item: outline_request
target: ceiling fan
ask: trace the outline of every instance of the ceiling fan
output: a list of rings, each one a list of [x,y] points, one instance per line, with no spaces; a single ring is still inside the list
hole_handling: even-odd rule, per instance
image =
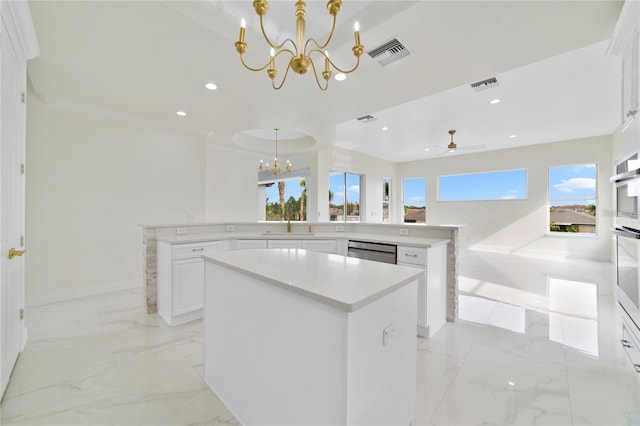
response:
[[[457,144],[454,141],[454,136],[457,130],[449,130],[448,132],[451,138],[449,143],[446,147],[437,145],[434,145],[435,148],[444,149],[447,150],[437,155],[443,155],[449,153],[454,153],[460,150],[476,150],[485,149],[487,145],[480,144],[469,146],[465,146],[458,148]]]

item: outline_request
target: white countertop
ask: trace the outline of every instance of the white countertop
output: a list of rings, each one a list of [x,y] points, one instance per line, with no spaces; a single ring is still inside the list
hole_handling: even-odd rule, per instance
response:
[[[415,268],[394,265],[299,249],[248,249],[221,252],[202,256],[205,261],[224,266],[247,275],[348,312],[355,311],[411,282],[424,272]]]
[[[443,244],[450,242],[449,239],[415,237],[398,235],[385,235],[337,232],[335,233],[314,233],[298,232],[286,233],[266,232],[262,233],[252,232],[221,232],[217,233],[176,235],[157,237],[158,241],[166,242],[172,244],[180,244],[206,242],[206,241],[254,239],[318,239],[355,240],[371,242],[389,243],[408,246],[428,248]]]

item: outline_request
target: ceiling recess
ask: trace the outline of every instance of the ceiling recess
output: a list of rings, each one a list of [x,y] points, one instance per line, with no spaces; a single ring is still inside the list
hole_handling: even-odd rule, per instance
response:
[[[370,115],[367,115],[359,117],[356,119],[362,123],[366,123],[377,120],[374,116]]]
[[[470,86],[477,92],[481,91],[486,90],[499,85],[498,81],[497,81],[496,77],[492,77],[487,79],[473,83],[472,82]]]
[[[385,66],[394,62],[411,54],[408,48],[396,37],[382,44],[367,51],[367,53],[371,58],[376,60],[380,65]]]

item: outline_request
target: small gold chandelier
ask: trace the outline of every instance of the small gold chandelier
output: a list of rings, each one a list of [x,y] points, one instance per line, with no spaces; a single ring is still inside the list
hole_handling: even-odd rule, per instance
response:
[[[268,0],[253,0],[253,6],[260,19],[260,25],[263,36],[270,47],[270,58],[264,66],[257,68],[251,67],[244,62],[243,55],[247,49],[247,45],[244,40],[245,36],[246,22],[242,18],[239,39],[234,45],[244,67],[252,71],[260,71],[268,68],[267,73],[272,81],[272,87],[277,90],[283,86],[290,69],[299,74],[305,74],[311,67],[318,86],[322,91],[327,90],[332,73],[330,66],[341,73],[347,74],[353,72],[359,65],[360,57],[364,50],[364,46],[360,44],[359,25],[356,21],[354,28],[355,43],[352,49],[353,53],[357,60],[355,66],[349,70],[344,70],[336,66],[325,49],[331,41],[336,25],[336,17],[341,8],[342,0],[328,0],[327,5],[328,12],[333,18],[332,28],[325,42],[321,44],[311,37],[305,41],[305,27],[306,3],[301,0],[296,1],[295,6],[297,44],[289,37],[280,44],[273,43],[267,35],[263,23],[263,18],[268,9]],[[275,66],[276,59],[281,55],[289,55],[289,60],[283,77],[278,85],[275,80],[277,73]],[[324,57],[324,70],[322,74],[324,85],[320,82],[315,64],[312,59],[312,55],[319,57]],[[284,46],[290,42],[291,48]]]
[[[278,176],[282,171],[278,163],[278,128],[274,128],[275,134],[275,139],[276,145],[275,156],[273,166],[270,166],[269,163],[264,164],[262,160],[260,160],[259,165],[259,170],[268,173]],[[289,160],[286,161],[285,172],[286,174],[290,173],[292,169],[292,165]]]

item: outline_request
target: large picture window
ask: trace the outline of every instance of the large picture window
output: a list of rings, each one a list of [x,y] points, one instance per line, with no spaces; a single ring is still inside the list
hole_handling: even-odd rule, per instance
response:
[[[292,178],[294,179],[281,180],[265,185],[265,204],[266,212],[265,219],[268,221],[283,221],[287,220],[294,221],[306,221],[306,178]]]
[[[596,234],[597,178],[597,164],[589,164],[555,167],[549,168],[549,231],[553,233],[573,233]]]
[[[403,221],[406,223],[426,223],[426,181],[424,177],[419,178],[408,178],[403,180],[403,206],[404,210]]]
[[[343,172],[329,172],[329,209],[330,221],[343,222],[360,222],[361,190],[362,176],[358,174]]]
[[[510,170],[442,176],[439,177],[439,201],[477,201],[500,200],[518,200],[527,198],[527,172],[524,168],[517,170]]]

